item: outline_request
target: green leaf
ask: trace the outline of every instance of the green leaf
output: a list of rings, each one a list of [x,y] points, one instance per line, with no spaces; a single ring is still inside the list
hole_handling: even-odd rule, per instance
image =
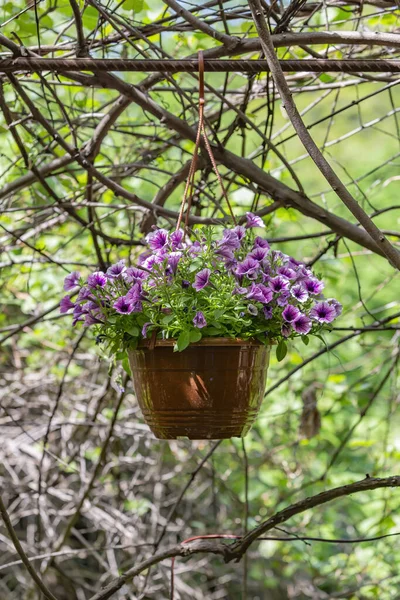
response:
[[[307,346],[309,343],[309,337],[306,335],[302,336],[301,335],[301,339],[303,343]]]
[[[285,357],[287,353],[287,345],[285,341],[281,340],[278,344],[276,350],[276,357],[279,363],[280,362],[285,358]]]
[[[176,346],[176,350],[179,351],[183,351],[190,343],[190,331],[186,330],[182,332],[181,333],[177,340]]]
[[[125,357],[122,361],[122,366],[125,372],[130,376],[131,376],[131,371],[128,357],[127,357],[125,353]]]
[[[138,327],[133,325],[129,326],[127,326],[124,331],[134,337],[140,336],[139,335],[140,331]]]
[[[161,323],[164,325],[168,325],[175,317],[176,316],[172,314],[164,316],[161,320]]]
[[[197,329],[192,329],[194,330],[190,331],[190,342],[193,343],[200,341],[202,337],[202,332]]]
[[[125,0],[123,3],[123,8],[126,10],[132,10],[135,12],[139,12],[143,10],[144,6],[144,0]]]
[[[201,268],[203,263],[202,262],[202,261],[197,259],[192,262],[189,268],[189,272],[193,272]]]
[[[216,310],[215,310],[214,314],[214,318],[217,319],[218,319],[224,314],[225,310],[223,309],[218,309]]]

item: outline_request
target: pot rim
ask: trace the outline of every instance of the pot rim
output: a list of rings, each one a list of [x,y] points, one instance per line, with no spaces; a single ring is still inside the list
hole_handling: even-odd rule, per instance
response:
[[[198,342],[190,343],[188,347],[195,346],[225,346],[229,347],[231,346],[235,347],[244,346],[264,346],[267,348],[271,346],[271,344],[264,344],[258,340],[254,339],[248,339],[220,337],[209,337],[203,338]],[[155,347],[170,347],[176,344],[176,339],[157,339],[155,343]],[[138,349],[149,349],[151,339],[145,341],[143,340],[138,344]],[[128,351],[135,351],[132,348]]]

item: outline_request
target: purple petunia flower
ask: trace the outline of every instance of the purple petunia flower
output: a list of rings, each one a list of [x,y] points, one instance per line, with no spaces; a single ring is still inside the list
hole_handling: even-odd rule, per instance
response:
[[[84,312],[95,311],[100,311],[99,307],[97,303],[91,300],[90,300],[83,305],[82,304],[82,309]]]
[[[292,329],[291,325],[288,323],[283,323],[282,325],[281,332],[283,336],[287,338],[291,335]]]
[[[179,229],[175,231],[170,235],[170,241],[172,250],[175,250],[179,248],[182,248],[183,246],[182,242],[184,237],[184,231],[181,229]]]
[[[75,308],[75,305],[71,300],[70,296],[66,296],[61,300],[60,305],[60,313],[62,313],[62,314],[67,312],[71,309]]]
[[[250,228],[259,227],[265,227],[264,223],[260,217],[250,212],[246,212],[246,223],[245,227],[246,229]]]
[[[134,267],[129,267],[123,272],[123,276],[125,280],[129,283],[135,283],[142,280],[146,279],[147,275],[148,274],[144,271],[138,268]]]
[[[64,282],[64,289],[65,291],[69,291],[73,289],[79,285],[80,273],[81,272],[75,271],[65,277]]]
[[[268,250],[270,249],[270,246],[267,240],[261,237],[257,236],[254,241],[254,247],[259,247],[264,248]]]
[[[154,251],[158,251],[162,249],[167,245],[168,241],[168,232],[164,229],[159,229],[151,233],[145,238],[150,248]]]
[[[75,305],[75,307],[73,311],[73,318],[72,325],[75,326],[77,322],[83,320],[83,315],[86,314],[82,307],[78,305]]]
[[[248,288],[243,287],[236,285],[235,286],[232,292],[232,295],[240,294],[241,295],[245,294],[248,292]]]
[[[221,246],[216,250],[216,254],[221,257],[227,260],[228,261],[235,261],[234,256],[232,248],[231,248],[227,246]]]
[[[93,315],[89,313],[88,313],[85,315],[84,324],[85,327],[100,323],[102,323],[102,321],[98,319]]]
[[[338,317],[342,312],[342,305],[337,300],[333,298],[330,298],[326,300],[327,303],[332,306],[335,310],[335,317]]]
[[[182,280],[182,281],[181,285],[183,289],[185,289],[189,287],[190,286],[190,282],[187,280]]]
[[[283,311],[282,314],[283,319],[288,322],[291,323],[295,321],[297,317],[301,314],[298,308],[292,305],[287,305]]]
[[[134,308],[133,301],[125,296],[121,296],[115,303],[114,301],[113,308],[120,314],[128,314],[132,313]]]
[[[290,292],[287,290],[283,290],[278,297],[276,301],[279,307],[285,307],[288,303],[289,298],[290,296]]]
[[[258,310],[256,306],[252,304],[249,304],[247,307],[247,311],[253,316],[259,315],[258,314]]]
[[[142,264],[143,264],[143,267],[150,271],[151,271],[155,264],[157,264],[161,261],[158,260],[156,255],[152,255],[148,257],[147,257]]]
[[[238,225],[239,226],[235,226],[232,231],[234,231],[236,234],[240,242],[241,242],[245,235],[246,231],[244,226]]]
[[[217,247],[225,247],[229,248],[233,250],[240,248],[241,244],[239,238],[237,234],[234,230],[225,229],[223,233],[223,238],[217,242]]]
[[[148,329],[152,324],[151,322],[147,322],[143,325],[141,333],[144,338],[147,338],[147,333]]]
[[[250,279],[254,279],[259,268],[259,262],[253,258],[248,256],[245,260],[237,265],[236,274],[240,277],[246,276],[250,278]]]
[[[200,329],[207,326],[207,323],[203,313],[200,311],[198,311],[193,319],[193,323],[195,326],[196,327]]]
[[[271,278],[268,284],[271,289],[274,291],[272,292],[278,293],[288,289],[289,287],[289,282],[285,277],[281,276],[278,276]]]
[[[170,268],[172,273],[175,274],[177,270],[178,264],[182,256],[182,252],[171,252],[168,256],[168,265]]]
[[[277,273],[286,277],[289,279],[296,279],[296,272],[292,269],[287,266],[282,266],[277,269]]]
[[[203,251],[203,248],[199,241],[195,241],[189,248],[188,252],[193,256],[195,256],[199,254]]]
[[[130,303],[138,301],[142,298],[142,286],[141,282],[136,282],[132,287],[127,293],[125,297]]]
[[[308,334],[311,329],[312,325],[311,320],[305,315],[300,313],[300,314],[292,324],[295,331],[303,335]]]
[[[116,278],[122,275],[126,269],[125,264],[125,260],[121,260],[116,263],[116,264],[112,265],[107,269],[106,274],[109,278]]]
[[[289,257],[288,264],[289,267],[294,269],[295,271],[296,269],[296,267],[303,266],[305,264],[299,261],[298,261],[292,257]]]
[[[255,300],[259,302],[265,302],[264,295],[258,284],[252,283],[251,287],[249,292],[247,293],[246,298],[249,299]],[[271,295],[272,297],[272,293],[271,291]]]
[[[309,294],[316,295],[321,293],[324,287],[324,283],[316,278],[312,277],[308,277],[302,281],[302,284]]]
[[[267,320],[271,319],[273,315],[273,311],[272,307],[263,307],[263,310],[264,318]]]
[[[250,252],[251,253],[247,256],[251,257],[259,262],[262,262],[265,258],[268,252],[268,248],[256,247]]]
[[[81,288],[78,294],[76,301],[78,303],[84,300],[90,299],[92,296],[92,292],[89,288],[84,286],[84,287]]]
[[[298,301],[302,303],[303,302],[305,302],[308,298],[309,297],[308,293],[301,284],[296,284],[291,288],[290,292],[293,297]]]
[[[317,303],[311,310],[310,313],[310,317],[315,320],[321,323],[329,323],[333,321],[336,317],[336,311],[335,307],[329,304],[325,301]]]
[[[199,291],[206,287],[209,283],[209,279],[211,274],[211,270],[207,268],[200,270],[196,275],[195,280],[195,281],[192,285],[193,288],[197,291]]]
[[[252,283],[250,290],[246,296],[246,298],[255,300],[265,304],[271,301],[273,297],[273,293],[271,289],[266,286],[262,284],[258,284]]]
[[[104,273],[100,271],[98,271],[88,276],[87,282],[88,286],[93,289],[99,287],[104,288],[107,283],[107,279]]]
[[[270,287],[268,287],[265,285],[261,283],[259,284],[258,285],[259,289],[261,290],[264,298],[264,303],[266,303],[270,302],[273,298],[273,292]]]

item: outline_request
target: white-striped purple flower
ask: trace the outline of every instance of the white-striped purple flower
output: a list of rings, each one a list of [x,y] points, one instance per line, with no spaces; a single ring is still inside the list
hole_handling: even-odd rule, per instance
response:
[[[292,324],[293,327],[296,332],[300,334],[304,335],[308,334],[311,329],[312,325],[311,321],[306,315],[302,314],[300,314]]]
[[[168,243],[169,233],[164,229],[159,229],[147,235],[146,240],[150,248],[154,251],[158,251],[164,248]]]
[[[125,260],[121,259],[123,260],[118,261],[116,264],[112,265],[107,269],[106,274],[109,278],[115,278],[119,277],[123,274],[126,269],[125,264]]]
[[[277,274],[282,275],[286,277],[291,280],[294,279],[296,279],[296,273],[294,270],[287,266],[282,266],[277,269]]]
[[[246,298],[249,299],[255,300],[259,302],[264,303],[265,301],[264,295],[262,290],[258,284],[252,283],[251,287],[249,292],[247,293]],[[271,291],[271,295],[272,297],[272,293]]]
[[[301,314],[298,308],[292,305],[287,305],[284,309],[282,313],[282,316],[284,320],[290,323],[294,322],[300,315]]]
[[[243,262],[238,263],[236,270],[236,274],[240,277],[246,276],[251,279],[254,279],[256,274],[260,267],[259,262],[252,258],[253,257],[247,256]]]
[[[287,290],[289,287],[289,282],[285,277],[281,276],[277,276],[269,279],[268,285],[272,290],[273,292],[278,293]]]
[[[281,307],[285,307],[288,303],[289,297],[290,299],[290,294],[289,290],[283,290],[279,295],[277,299],[276,298],[277,305]]]
[[[205,327],[207,326],[207,322],[203,313],[204,312],[198,311],[193,319],[193,323],[195,326],[196,327],[200,329]]]
[[[329,323],[333,321],[336,317],[336,311],[335,307],[331,305],[328,302],[324,301],[318,303],[311,309],[310,313],[310,317],[315,320],[321,323]]]
[[[332,306],[335,310],[335,317],[339,317],[342,312],[342,305],[337,300],[333,298],[330,298],[326,300],[327,303]]]
[[[63,297],[60,303],[60,313],[65,313],[69,311],[70,309],[74,309],[75,305],[71,300],[70,296],[66,295],[68,296]]]
[[[137,281],[127,293],[125,297],[130,302],[134,302],[138,301],[142,299],[142,283]]]
[[[322,291],[324,287],[324,283],[316,278],[314,277],[308,277],[301,282],[303,286],[309,294],[316,295],[320,294]]]
[[[103,288],[105,287],[107,283],[107,279],[104,273],[100,271],[98,271],[88,276],[87,282],[88,286],[93,289],[98,287]]]
[[[115,303],[114,301],[113,308],[120,314],[131,314],[133,311],[134,307],[133,303],[131,299],[126,297],[127,296],[121,296]]]
[[[81,272],[75,271],[74,271],[65,277],[64,282],[64,286],[63,286],[65,291],[70,291],[79,285],[80,273]]]
[[[263,310],[264,318],[267,320],[271,319],[273,315],[273,311],[272,307],[268,306],[269,307],[263,307]]]
[[[220,246],[220,247],[216,249],[216,255],[221,257],[228,261],[232,262],[235,260],[234,256],[233,249],[228,246]]]
[[[127,283],[136,283],[136,282],[144,280],[148,275],[146,272],[136,267],[129,267],[123,272],[123,276]]]
[[[217,247],[225,247],[229,248],[233,250],[240,248],[241,244],[239,238],[237,234],[234,230],[225,229],[223,233],[223,238],[217,242]]]
[[[234,231],[236,234],[240,242],[244,237],[246,232],[246,231],[245,227],[240,225],[236,226],[235,226],[232,231]]]
[[[88,300],[88,299],[92,298],[92,290],[89,288],[85,286],[83,286],[80,290],[76,299],[77,304],[78,303],[84,300]]]
[[[175,251],[168,254],[168,265],[170,268],[172,273],[175,274],[177,270],[178,264],[182,256],[182,252],[176,251]]]
[[[266,248],[259,247],[255,247],[250,253],[248,256],[258,261],[258,262],[262,262],[265,258],[268,253],[268,249]]]
[[[254,246],[255,248],[258,247],[264,248],[268,250],[270,249],[270,246],[267,240],[261,237],[257,236],[254,241]]]
[[[252,304],[249,304],[247,307],[247,311],[253,316],[257,316],[258,314],[258,310],[256,306]]]
[[[172,250],[175,250],[179,248],[179,249],[183,247],[183,244],[182,244],[184,236],[184,231],[181,229],[179,229],[175,231],[170,235],[170,242]]]
[[[302,285],[303,284],[295,284],[290,290],[291,295],[299,302],[302,303],[306,301],[309,297],[309,295],[307,291]]]
[[[207,268],[204,268],[196,274],[195,278],[195,282],[191,285],[197,291],[199,291],[209,285],[209,281],[211,273],[211,270]]]
[[[143,325],[141,333],[143,337],[143,338],[147,338],[147,334],[148,328],[152,325],[151,322],[147,322]]]
[[[246,223],[245,227],[246,229],[250,228],[259,227],[265,227],[265,225],[260,217],[250,212],[246,212]]]

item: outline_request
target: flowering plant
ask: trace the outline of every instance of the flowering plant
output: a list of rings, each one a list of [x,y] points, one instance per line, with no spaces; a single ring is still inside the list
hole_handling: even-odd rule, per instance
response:
[[[226,337],[246,339],[254,338],[265,344],[277,343],[277,356],[280,361],[286,354],[286,340],[300,336],[307,345],[309,334],[317,335],[341,313],[341,304],[333,298],[325,299],[320,295],[325,285],[308,267],[280,251],[271,250],[267,240],[255,234],[254,228],[264,227],[262,220],[251,213],[246,213],[246,225],[224,230],[221,237],[213,228],[195,229],[193,233],[194,241],[186,240],[182,229],[170,233],[164,229],[155,230],[147,236],[148,249],[140,255],[136,266],[126,266],[123,259],[111,266],[105,273],[98,271],[91,274],[84,281],[79,272],[73,272],[65,278],[64,288],[67,292],[78,291],[77,297],[66,295],[59,306],[62,313],[72,311],[73,325],[82,320],[85,326],[95,325],[99,341],[105,341],[112,355],[136,346],[141,339],[154,335],[175,340],[175,350],[182,351],[192,342],[197,342],[203,337]]]

